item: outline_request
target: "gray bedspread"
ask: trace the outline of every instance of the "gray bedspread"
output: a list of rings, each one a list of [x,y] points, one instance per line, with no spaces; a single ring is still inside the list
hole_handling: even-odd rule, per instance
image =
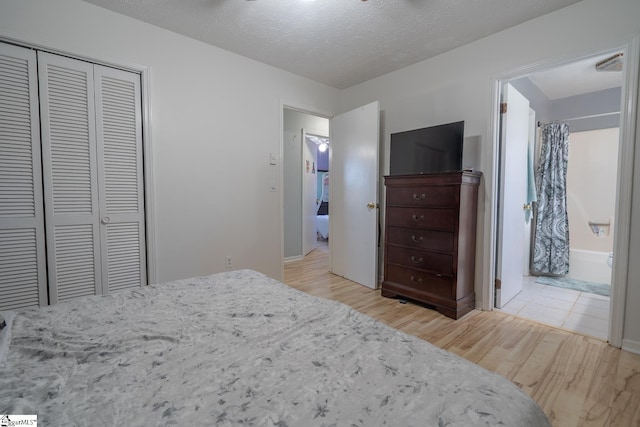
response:
[[[426,342],[393,329],[342,304],[309,296],[256,272],[245,270],[183,280],[104,296],[84,298],[50,307],[18,311],[14,320],[7,361],[0,363],[0,414],[37,414],[39,423],[45,426],[153,426],[157,425],[260,426],[549,426],[548,420],[536,403],[509,381]]]

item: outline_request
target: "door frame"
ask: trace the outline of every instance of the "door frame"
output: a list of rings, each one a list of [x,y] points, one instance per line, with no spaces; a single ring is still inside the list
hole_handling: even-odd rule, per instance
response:
[[[305,226],[306,213],[304,205],[304,200],[306,195],[304,179],[304,173],[303,171],[302,188],[302,195],[303,206],[301,211],[302,219],[302,233],[301,235],[302,259],[310,252],[318,247],[316,243],[310,251],[306,253],[306,247],[305,243],[307,230]],[[301,167],[304,168],[305,159],[304,159],[306,139],[307,135],[329,138],[330,128],[328,134],[318,130],[303,128],[301,131],[301,140],[302,148],[301,155],[302,155],[301,162]],[[315,164],[316,172],[316,187],[317,185],[317,178],[319,174],[317,168],[317,157]],[[330,157],[331,149],[330,145],[328,148]]]
[[[156,215],[157,210],[155,193],[154,152],[151,131],[150,70],[148,66],[137,64],[109,61],[99,58],[74,53],[44,45],[0,35],[0,41],[14,45],[63,56],[112,68],[133,72],[140,75],[142,136],[142,158],[145,214],[145,241],[147,280],[146,285],[157,284],[158,280],[157,260]]]
[[[279,141],[278,145],[279,149],[278,158],[278,173],[279,203],[280,244],[280,256],[281,260],[280,265],[281,269],[280,276],[284,281],[284,266],[285,262],[284,249],[284,168],[283,160],[284,148],[284,110],[287,109],[323,118],[330,120],[335,114],[293,101],[289,101],[285,99],[279,99],[280,106],[279,111]],[[308,133],[313,134],[323,134],[315,132],[309,130]],[[331,207],[331,191],[329,194],[329,204]],[[329,250],[331,253],[331,238],[329,241]],[[331,162],[331,150],[328,161]],[[330,123],[329,125],[329,134],[330,132]]]
[[[491,175],[489,190],[491,195],[490,212],[484,223],[489,233],[484,246],[486,268],[484,273],[482,292],[483,310],[494,310],[495,272],[497,249],[496,237],[499,202],[498,182],[500,163],[499,155],[500,115],[498,106],[501,98],[502,83],[535,72],[541,71],[615,50],[624,52],[626,69],[623,83],[620,116],[620,141],[618,162],[616,200],[617,205],[615,218],[616,226],[614,233],[614,251],[616,255],[612,272],[609,327],[609,342],[612,346],[620,348],[623,344],[623,331],[628,274],[631,214],[632,180],[621,178],[633,176],[634,145],[636,140],[636,123],[638,110],[637,101],[640,52],[640,34],[620,45],[588,52],[573,56],[568,55],[561,59],[547,59],[534,64],[496,74],[492,78],[492,99],[489,134],[491,145],[488,164]]]

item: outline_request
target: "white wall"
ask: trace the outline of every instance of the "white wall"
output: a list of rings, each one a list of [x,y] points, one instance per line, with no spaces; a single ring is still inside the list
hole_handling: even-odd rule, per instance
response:
[[[493,162],[492,155],[492,117],[497,108],[493,98],[494,82],[498,77],[513,78],[526,69],[536,65],[547,65],[611,50],[627,44],[640,30],[640,0],[584,0],[569,7],[527,22],[425,61],[341,91],[341,111],[345,111],[378,99],[384,116],[383,152],[381,160],[388,172],[389,133],[465,119],[465,137],[478,136],[481,142],[480,163],[484,175],[481,185],[478,216],[479,224],[476,269],[476,294],[479,304],[484,304],[482,290],[489,286],[485,279],[491,266],[488,248],[494,236],[489,235],[491,205],[495,203],[491,196]],[[624,338],[640,343],[640,311],[633,309],[640,299],[640,248],[637,243],[632,243],[625,320]],[[634,190],[634,212],[640,212],[640,173],[637,166]],[[631,241],[640,242],[640,214],[632,213],[633,220]]]
[[[283,123],[283,170],[284,223],[284,258],[302,257],[302,153],[301,131],[304,127],[307,132],[314,131],[324,135],[329,135],[329,120],[325,118],[290,109],[285,109]]]
[[[155,171],[157,258],[158,281],[163,281],[213,273],[224,269],[224,256],[231,256],[235,268],[249,267],[277,278],[281,277],[282,233],[280,214],[281,192],[270,192],[271,182],[280,182],[280,165],[269,166],[268,155],[271,151],[279,155],[281,136],[281,103],[283,99],[306,105],[319,111],[334,111],[338,93],[335,89],[77,0],[0,0],[0,35],[70,53],[126,65],[138,64],[150,68],[151,133],[153,146],[153,166]]]
[[[571,132],[569,139],[569,157],[567,171],[567,208],[568,212],[570,245],[572,249],[605,252],[613,251],[613,242],[616,199],[616,188],[618,161],[619,128],[604,129],[580,132]],[[610,223],[610,227],[603,227],[604,235],[598,236],[593,233],[589,225],[589,221],[601,223]]]
[[[150,71],[151,127],[154,155],[156,203],[158,280],[162,281],[223,270],[223,256],[232,255],[236,267],[251,267],[276,277],[281,277],[282,231],[279,213],[281,191],[269,192],[270,182],[279,180],[279,167],[268,166],[268,152],[279,152],[282,100],[315,111],[344,112],[375,100],[380,100],[384,171],[388,170],[389,133],[458,120],[466,120],[466,136],[480,143],[479,163],[485,174],[480,191],[477,272],[477,291],[489,284],[481,283],[489,266],[487,250],[489,215],[493,201],[488,183],[493,183],[491,149],[491,118],[496,106],[492,98],[495,78],[537,64],[546,64],[612,50],[626,43],[640,31],[640,2],[636,0],[586,0],[398,71],[339,92],[334,89],[77,0],[0,0],[0,35],[102,60],[147,66]],[[634,309],[640,293],[640,167],[635,168],[628,289],[624,336],[627,341],[640,344],[640,311]],[[636,150],[636,165],[640,164],[640,150]]]

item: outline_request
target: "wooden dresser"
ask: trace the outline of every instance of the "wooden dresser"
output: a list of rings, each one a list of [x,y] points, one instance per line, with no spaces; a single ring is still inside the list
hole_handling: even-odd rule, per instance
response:
[[[450,173],[392,176],[385,176],[386,194],[385,228],[384,279],[382,283],[382,297],[401,297],[418,301],[434,307],[442,314],[457,319],[475,308],[474,280],[478,189],[481,173],[473,172],[456,172]]]

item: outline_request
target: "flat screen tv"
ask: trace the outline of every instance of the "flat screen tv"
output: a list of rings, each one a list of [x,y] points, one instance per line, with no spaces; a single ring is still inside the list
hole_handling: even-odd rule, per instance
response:
[[[391,134],[390,151],[390,175],[426,174],[430,173],[453,172],[462,170],[462,157],[464,134],[464,121],[451,123]]]

